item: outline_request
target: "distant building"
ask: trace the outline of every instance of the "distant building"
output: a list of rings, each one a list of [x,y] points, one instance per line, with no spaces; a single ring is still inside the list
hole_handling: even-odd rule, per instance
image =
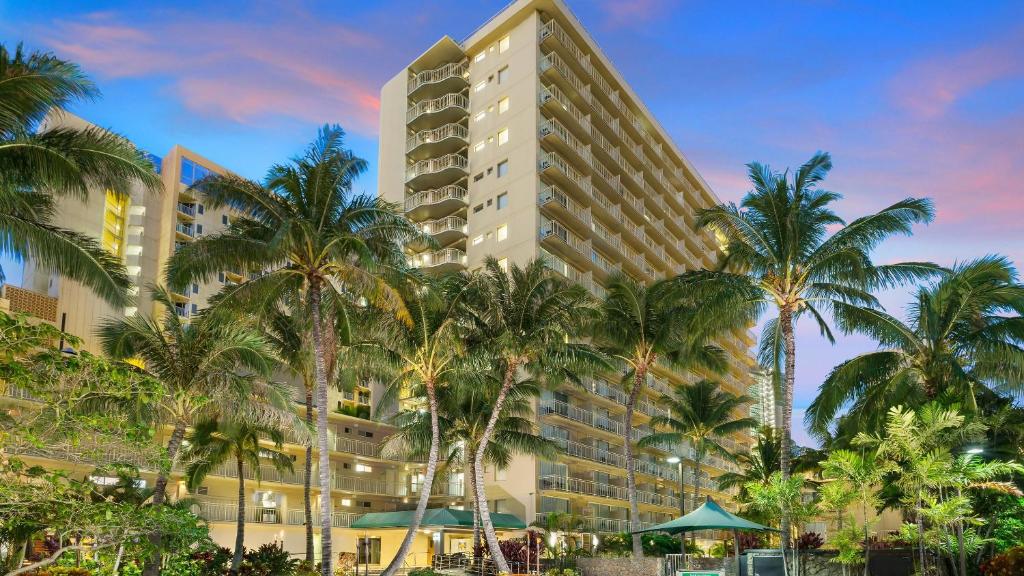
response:
[[[779,402],[771,371],[763,368],[759,368],[750,372],[754,382],[749,386],[747,394],[754,400],[750,408],[750,416],[758,421],[758,428],[767,427],[779,429],[781,414],[779,408]]]

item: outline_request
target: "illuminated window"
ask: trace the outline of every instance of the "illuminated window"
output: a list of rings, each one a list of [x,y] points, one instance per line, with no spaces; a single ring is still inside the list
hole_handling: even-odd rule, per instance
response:
[[[499,146],[503,145],[507,143],[509,139],[509,132],[508,128],[502,128],[498,133],[497,138],[497,142]]]
[[[507,224],[503,224],[497,228],[496,233],[497,241],[500,242],[506,240],[508,236],[508,228]]]
[[[482,111],[478,113],[477,113],[473,120],[478,122],[482,120],[483,120],[486,115],[486,111]]]
[[[483,242],[484,238],[483,235],[477,235],[477,236],[473,238],[472,243],[474,246],[479,244]]]
[[[499,100],[498,105],[498,113],[501,114],[506,112],[509,108],[509,97],[504,97]]]
[[[485,59],[487,53],[483,52],[479,52],[474,58],[474,62],[479,62]]]
[[[479,141],[474,147],[474,151],[478,152],[484,149],[485,145],[485,141]]]
[[[364,464],[357,463],[355,466],[355,471],[358,472],[372,472],[372,467]]]
[[[497,77],[498,84],[502,84],[508,80],[508,65],[498,70]]]
[[[486,81],[482,81],[475,85],[474,90],[476,92],[482,91],[486,86]]]
[[[498,260],[498,265],[500,269],[504,272],[508,272],[508,262],[507,258],[502,258]]]
[[[499,53],[505,52],[509,49],[510,45],[510,36],[507,35],[499,40]]]
[[[346,507],[348,507],[352,505],[352,500],[348,498],[345,498],[341,499],[341,506]]]

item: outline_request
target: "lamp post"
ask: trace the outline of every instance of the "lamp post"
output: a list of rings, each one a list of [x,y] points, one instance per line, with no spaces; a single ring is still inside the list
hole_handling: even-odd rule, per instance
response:
[[[666,462],[673,464],[677,464],[678,468],[679,484],[679,489],[678,496],[680,512],[681,516],[685,515],[685,489],[683,473],[683,459],[675,455],[666,458]],[[686,555],[685,533],[680,533],[681,549],[681,553]]]

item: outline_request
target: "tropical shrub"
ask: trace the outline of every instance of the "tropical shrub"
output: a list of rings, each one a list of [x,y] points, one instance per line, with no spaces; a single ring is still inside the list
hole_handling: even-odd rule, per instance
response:
[[[824,544],[824,540],[820,534],[813,532],[805,532],[798,537],[796,541],[796,548],[800,550],[811,550],[821,548]]]
[[[545,576],[578,576],[578,572],[571,568],[552,568],[544,572]]]
[[[645,556],[663,557],[667,554],[675,554],[679,552],[680,546],[678,537],[659,533],[657,534],[644,534],[642,541]],[[632,542],[630,533],[618,533],[604,536],[598,544],[597,553],[604,556],[619,557],[631,556]],[[689,554],[704,555],[704,550],[687,540],[687,550]]]
[[[434,570],[433,568],[425,567],[420,568],[415,568],[409,571],[409,576],[443,576],[443,574]]]
[[[70,566],[48,566],[46,568],[29,573],[29,576],[95,576],[94,572],[86,568]]]
[[[995,556],[991,559],[980,566],[980,571],[983,576],[1016,576],[1024,573],[1024,546],[1017,546]]]
[[[739,547],[741,551],[749,549],[762,549],[768,547],[767,539],[763,534],[751,532],[741,532],[739,535]]]
[[[299,563],[299,559],[293,559],[289,553],[283,549],[283,543],[266,543],[254,550],[249,550],[245,552],[240,572],[243,576],[272,576],[293,575]]]

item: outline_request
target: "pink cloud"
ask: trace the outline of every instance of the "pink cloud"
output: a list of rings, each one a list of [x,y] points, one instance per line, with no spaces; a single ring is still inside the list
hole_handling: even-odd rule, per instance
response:
[[[897,76],[891,86],[892,97],[899,106],[921,117],[932,118],[942,115],[961,98],[993,82],[1007,77],[1024,75],[1024,61],[1020,56],[1024,51],[1024,27],[1018,27],[1008,34],[958,54],[934,56],[913,63]]]
[[[58,22],[44,32],[55,52],[80,63],[89,73],[114,78],[169,77],[172,91],[189,112],[227,118],[239,123],[252,123],[279,116],[313,122],[336,121],[359,133],[375,134],[379,107],[378,88],[382,83],[380,68],[350,54],[380,49],[382,41],[353,27],[318,21],[295,7],[289,17],[269,26],[236,20],[226,21],[199,20],[189,15],[147,19],[145,24],[129,25],[114,13],[93,14],[75,22]]]

